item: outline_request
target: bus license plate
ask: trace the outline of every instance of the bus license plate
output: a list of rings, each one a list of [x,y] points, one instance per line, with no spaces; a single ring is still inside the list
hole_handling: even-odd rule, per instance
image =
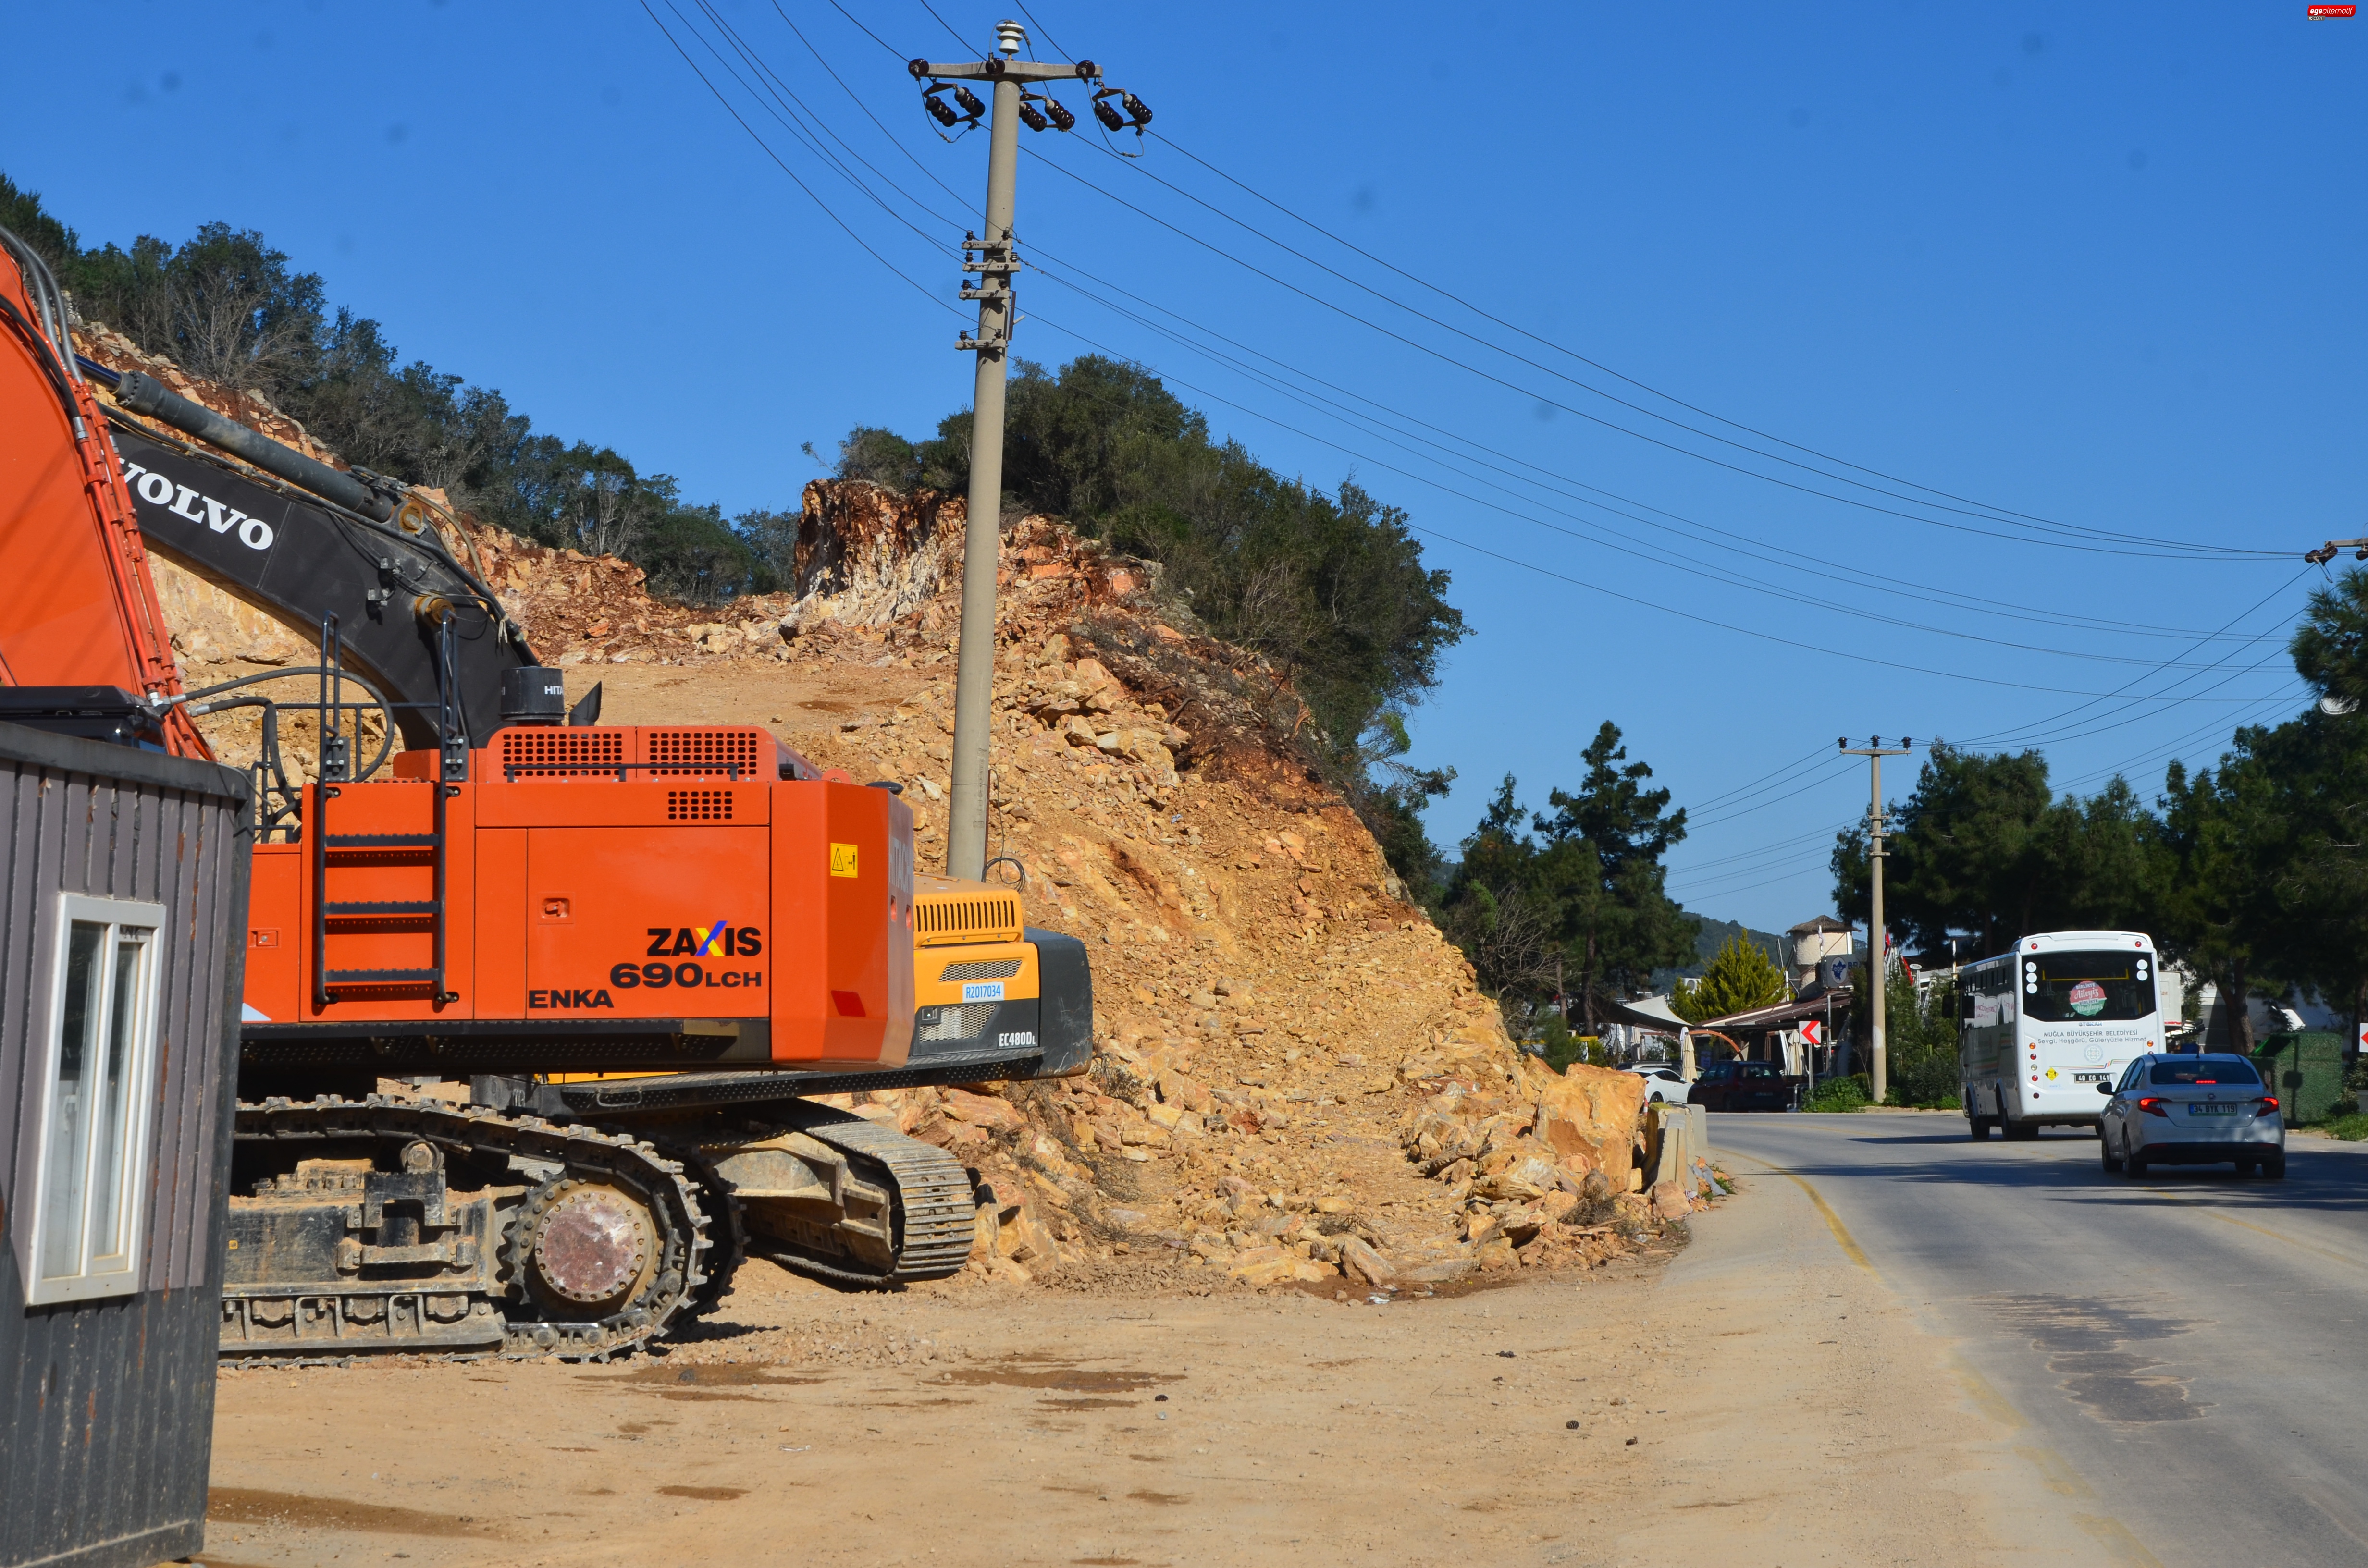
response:
[[[2237,1113],[2237,1106],[2231,1104],[2204,1103],[2189,1105],[2188,1109],[2190,1116],[2232,1116]]]
[[[2091,1084],[2103,1082],[2111,1075],[2107,1073],[2076,1073],[2073,1076],[2077,1084]]]

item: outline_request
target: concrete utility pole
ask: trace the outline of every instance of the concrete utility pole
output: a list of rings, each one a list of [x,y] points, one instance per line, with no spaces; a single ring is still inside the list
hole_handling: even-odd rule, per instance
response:
[[[962,335],[955,347],[977,354],[948,828],[948,875],[981,881],[986,861],[992,683],[994,671],[1008,351],[1017,317],[1012,278],[1019,265],[1013,238],[1018,131],[1023,118],[1023,97],[1044,101],[1051,119],[1031,107],[1024,112],[1032,130],[1054,123],[1066,131],[1076,121],[1070,111],[1023,89],[1022,83],[1100,79],[1091,60],[1062,64],[1019,60],[1028,36],[1016,21],[996,24],[998,55],[981,61],[948,63],[912,60],[907,69],[925,87],[929,112],[947,127],[986,117],[990,137],[987,189],[982,231],[966,238],[962,298],[979,301],[977,335]],[[935,96],[948,85],[967,80],[993,83],[991,108],[957,85],[951,90],[966,113],[958,114]]]
[[[1871,892],[1869,987],[1871,994],[1870,1084],[1872,1098],[1880,1104],[1887,1094],[1886,989],[1887,974],[1883,894],[1884,819],[1880,763],[1884,756],[1907,755],[1913,748],[1911,740],[1903,736],[1900,746],[1885,748],[1876,735],[1863,747],[1850,747],[1845,736],[1837,743],[1843,754],[1867,756],[1871,763],[1871,801],[1869,844]]]

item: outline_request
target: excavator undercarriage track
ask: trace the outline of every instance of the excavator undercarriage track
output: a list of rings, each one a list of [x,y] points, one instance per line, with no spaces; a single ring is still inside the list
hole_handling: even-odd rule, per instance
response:
[[[945,1152],[843,1111],[792,1098],[728,1135],[671,1119],[599,1128],[429,1099],[374,1096],[240,1105],[236,1134],[241,1187],[230,1202],[220,1351],[246,1365],[336,1362],[393,1353],[449,1359],[555,1356],[599,1360],[647,1345],[716,1310],[742,1257],[752,1253],[834,1285],[880,1288],[951,1276],[969,1258],[975,1223],[971,1173]]]
[[[230,1199],[221,1341],[223,1358],[251,1364],[333,1361],[389,1353],[458,1358],[552,1356],[600,1360],[643,1345],[711,1305],[736,1256],[715,1256],[712,1202],[685,1162],[634,1136],[436,1101],[374,1096],[362,1099],[270,1100],[238,1107],[235,1139],[250,1190]]]
[[[835,1284],[878,1288],[949,1277],[968,1260],[974,1233],[974,1189],[969,1172],[946,1152],[852,1115],[803,1102],[793,1102],[772,1119],[834,1153],[845,1162],[849,1189],[866,1187],[885,1195],[884,1211],[867,1226],[859,1203],[840,1202],[845,1218],[834,1226],[802,1221],[780,1206],[753,1198],[745,1206],[748,1250],[805,1275]]]

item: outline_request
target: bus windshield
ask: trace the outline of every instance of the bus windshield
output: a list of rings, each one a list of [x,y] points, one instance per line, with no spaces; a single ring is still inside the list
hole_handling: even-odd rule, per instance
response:
[[[2141,951],[2119,952],[2108,950],[2024,954],[2019,959],[2024,1016],[2036,1022],[2122,1021],[2147,1018],[2156,1012],[2156,989],[2151,956]]]

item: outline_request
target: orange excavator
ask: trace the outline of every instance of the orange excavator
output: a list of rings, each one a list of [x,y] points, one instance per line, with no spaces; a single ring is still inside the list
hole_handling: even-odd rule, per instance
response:
[[[847,1285],[886,1285],[952,1273],[971,1251],[973,1178],[936,1147],[809,1097],[850,1090],[1061,1076],[1085,1071],[1091,1053],[1091,981],[1082,943],[1025,926],[1015,889],[919,877],[900,788],[818,768],[758,726],[602,726],[597,688],[575,707],[467,560],[466,535],[399,481],[319,462],[133,372],[119,375],[74,354],[66,300],[36,254],[0,229],[0,721],[210,757],[195,719],[234,707],[259,710],[250,911],[222,1351],[238,1358],[341,1359],[378,1353],[612,1357],[713,1307],[746,1252]],[[320,637],[320,664],[184,690],[147,564],[151,548]],[[291,783],[278,739],[283,702],[313,719],[313,776]]]

